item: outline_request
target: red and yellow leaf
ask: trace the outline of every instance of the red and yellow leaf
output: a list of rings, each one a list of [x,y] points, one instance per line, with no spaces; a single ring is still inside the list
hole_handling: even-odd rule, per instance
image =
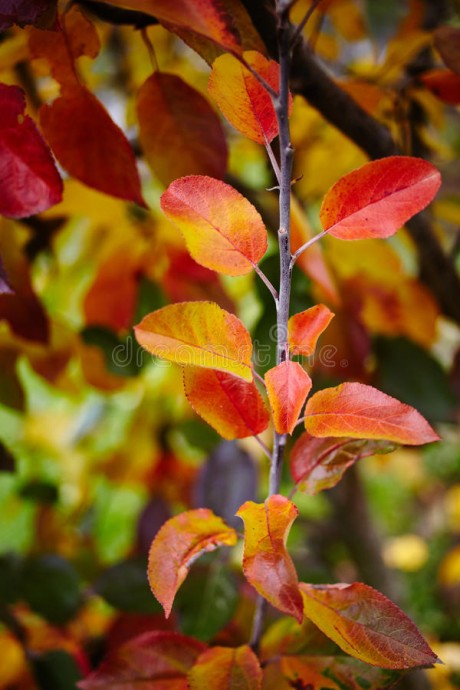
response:
[[[262,670],[258,659],[250,647],[245,645],[237,648],[214,647],[202,653],[189,673],[188,677],[190,690],[259,690],[262,686]]]
[[[407,220],[427,206],[433,199],[441,184],[440,172],[430,163],[421,159],[403,156],[393,156],[368,163],[346,175],[333,185],[324,198],[320,212],[320,218],[324,228],[329,234],[340,239],[351,240],[380,237],[389,237],[402,227]]]
[[[186,396],[193,409],[225,439],[230,440],[259,434],[267,428],[270,420],[270,415],[260,394],[254,382],[249,383],[224,372],[192,367],[185,367],[184,372],[184,386]]]
[[[246,381],[252,381],[251,357],[252,353],[252,342],[249,334],[239,319],[213,302],[196,302],[180,303],[169,305],[147,315],[135,329],[136,338],[140,345],[152,354],[175,363],[215,369],[237,376]]]
[[[276,431],[281,434],[287,433],[291,434],[297,422],[301,409],[312,386],[312,382],[309,376],[299,363],[288,360],[269,370],[265,375],[268,396],[273,415],[273,420]]]
[[[204,176],[193,175],[174,181],[163,194],[161,198],[161,206],[167,218],[179,228],[184,237],[191,256],[203,266],[228,275],[235,276],[248,273],[264,255],[267,248],[267,233],[260,214],[250,202],[231,186],[219,180]]]
[[[262,504],[257,504],[251,501],[244,503],[236,514],[243,519],[245,526],[245,535],[243,565],[244,574],[251,585],[276,608],[295,617],[300,623],[303,616],[303,602],[298,586],[298,579],[294,565],[286,549],[286,541],[291,525],[299,512],[293,503],[282,495],[272,495]]]
[[[444,69],[436,69],[426,72],[421,76],[421,80],[426,87],[438,98],[442,101],[451,105],[456,105],[460,104],[460,75],[452,71]]]
[[[0,84],[0,214],[14,218],[23,218],[43,211],[60,202],[62,197],[62,182],[50,152],[32,119],[24,114],[26,105],[24,92],[19,87]]]
[[[234,21],[234,17],[227,7],[225,0],[176,0],[172,2],[168,0],[110,0],[109,4],[150,14],[156,18],[169,29],[180,33],[183,30],[192,31],[199,36],[209,40],[223,49],[240,53],[242,39]]]
[[[188,690],[187,673],[201,653],[206,649],[206,645],[193,638],[172,632],[155,631],[145,633],[113,649],[98,668],[86,678],[78,682],[77,686],[82,690],[104,690],[111,688],[118,690],[136,690],[152,688],[156,690]]]
[[[227,147],[224,132],[220,121],[208,102],[201,94],[176,75],[156,72],[143,84],[138,93],[137,106],[140,140],[147,159],[155,175],[166,185],[178,178],[195,173],[220,178],[225,175],[227,162]]]
[[[55,100],[51,105],[43,105],[40,111],[40,122],[46,138],[62,166],[74,177],[90,187],[110,195],[145,206],[142,196],[139,177],[134,154],[123,132],[113,121],[105,109],[92,93],[80,86],[66,88],[64,95]]]
[[[168,520],[161,528],[152,542],[149,553],[148,574],[149,583],[153,593],[163,607],[167,618],[170,614],[173,602],[178,589],[185,579],[192,563],[203,553],[212,551],[221,546],[231,546],[235,544],[237,538],[235,530],[225,524],[221,518],[217,516],[209,509],[197,509],[182,513]]]
[[[304,596],[305,615],[313,621],[319,628],[348,654],[367,663],[384,668],[397,669],[406,669],[422,666],[429,666],[437,662],[437,657],[422,637],[415,624],[393,603],[382,594],[370,587],[361,583],[328,585],[313,585],[301,583],[300,588]]]
[[[323,490],[331,488],[338,483],[347,469],[357,461],[374,454],[383,454],[392,452],[396,446],[386,441],[374,441],[363,439],[339,438],[315,438],[304,432],[293,446],[290,457],[290,468],[292,477],[301,490],[313,495]]]
[[[305,428],[314,437],[335,437],[348,436],[352,438],[380,439],[408,445],[418,445],[439,440],[439,437],[422,415],[415,409],[370,386],[359,383],[345,383],[336,387],[322,390],[314,394],[307,403],[305,410]]]
[[[455,27],[446,25],[436,29],[434,33],[434,45],[439,52],[446,66],[450,68],[454,72],[460,76],[460,29]]]
[[[228,121],[241,133],[256,143],[263,144],[270,142],[278,135],[278,124],[271,96],[257,78],[238,60],[230,54],[225,54],[217,58],[213,64],[208,86],[211,95]],[[254,51],[247,51],[243,56],[247,63],[277,92],[279,88],[279,64]]]
[[[288,322],[288,337],[290,350],[292,355],[303,355],[308,357],[314,353],[318,338],[328,326],[334,315],[327,307],[322,304],[318,304],[306,310],[291,317]]]

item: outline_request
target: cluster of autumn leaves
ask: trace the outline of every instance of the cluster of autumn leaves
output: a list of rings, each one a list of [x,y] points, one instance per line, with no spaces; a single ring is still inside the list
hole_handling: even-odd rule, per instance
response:
[[[290,316],[286,335],[290,357],[268,370],[264,378],[266,397],[255,382],[251,338],[241,320],[214,302],[198,301],[170,304],[145,316],[135,330],[137,341],[150,353],[183,366],[185,394],[195,411],[227,440],[262,434],[272,424],[277,435],[291,434],[301,421],[306,429],[294,446],[289,460],[294,484],[311,494],[336,485],[347,468],[366,455],[390,451],[397,444],[421,444],[437,440],[438,436],[418,411],[363,383],[346,383],[309,395],[313,384],[302,363],[291,358],[313,356],[318,339],[334,315],[322,304]],[[128,141],[81,79],[74,62],[81,56],[94,57],[99,49],[97,33],[90,21],[73,8],[64,16],[62,32],[29,31],[30,56],[46,61],[61,90],[60,97],[40,110],[41,133],[25,111],[25,97],[19,86],[0,85],[2,116],[0,135],[7,159],[27,162],[5,181],[0,210],[6,217],[21,218],[40,212],[60,202],[63,185],[45,140],[69,175],[104,193],[145,206],[134,155]],[[159,180],[168,187],[161,197],[162,212],[181,231],[191,256],[199,265],[228,276],[240,276],[256,270],[267,249],[267,232],[259,212],[240,192],[220,179],[225,174],[227,151],[222,125],[207,101],[176,75],[155,72],[140,89],[137,102],[140,142]],[[243,569],[249,584],[278,610],[305,626],[310,620],[348,655],[375,666],[397,670],[433,664],[437,659],[408,617],[385,597],[363,583],[316,586],[299,582],[285,539],[298,512],[293,502],[277,493],[262,503],[247,502],[238,509],[245,526]],[[269,147],[279,130],[272,100],[264,83],[276,92],[279,87],[279,66],[256,50],[245,50],[235,31],[229,32],[216,2],[203,3],[203,13],[191,12],[190,3],[152,2],[142,6],[180,34],[191,30],[190,42],[209,39],[213,49],[230,51],[213,61],[209,85],[210,96],[230,123],[253,142]],[[340,240],[387,238],[432,200],[440,186],[440,174],[428,162],[407,157],[395,157],[368,164],[340,179],[325,196],[319,215],[324,232]],[[264,674],[259,659],[247,644],[237,648],[211,647],[177,633],[156,632],[147,634],[113,652],[92,675],[78,685],[85,690],[105,687],[121,677],[134,684],[140,673],[159,685],[164,677],[176,677],[178,687],[229,687],[260,688]],[[166,522],[150,547],[148,578],[153,592],[169,616],[177,592],[196,557],[220,547],[234,547],[238,533],[206,508],[180,513]],[[264,675],[280,674],[314,683],[324,681],[323,668],[315,661],[280,657]],[[151,113],[179,109],[185,101],[187,108],[182,139],[177,136],[177,118],[153,118]],[[138,10],[140,2],[111,3]],[[340,687],[329,678],[329,687]]]

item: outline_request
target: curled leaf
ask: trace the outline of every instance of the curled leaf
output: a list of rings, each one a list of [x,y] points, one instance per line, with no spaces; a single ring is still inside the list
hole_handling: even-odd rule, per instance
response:
[[[286,549],[286,541],[291,525],[299,512],[293,503],[282,495],[272,495],[262,504],[257,504],[251,501],[244,503],[236,514],[244,520],[245,530],[243,569],[248,582],[275,607],[301,621],[303,616],[303,602],[298,586],[298,580],[294,565]]]
[[[228,121],[241,133],[256,143],[263,144],[270,142],[278,135],[278,124],[276,114],[271,97],[261,82],[238,60],[230,54],[225,54],[217,58],[213,64],[208,86],[211,95]],[[252,68],[276,93],[279,89],[279,65],[275,62],[254,51],[248,51],[243,54],[244,59]]]
[[[176,593],[188,574],[189,569],[194,560],[204,553],[212,551],[221,546],[226,545],[231,546],[236,543],[236,532],[226,524],[209,509],[197,509],[182,513],[170,519],[162,526],[152,542],[149,553],[148,574],[149,583],[153,593],[164,608],[165,616],[169,616]]]
[[[392,452],[396,446],[386,441],[375,441],[363,439],[341,438],[316,438],[305,432],[299,438],[293,446],[290,457],[290,468],[292,476],[299,489],[313,495],[323,490],[331,488],[338,483],[347,469],[357,461],[372,455]]]

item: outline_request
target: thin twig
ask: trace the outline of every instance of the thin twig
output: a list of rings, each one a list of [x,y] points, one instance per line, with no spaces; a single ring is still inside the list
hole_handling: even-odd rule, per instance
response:
[[[147,33],[147,29],[145,27],[141,29],[141,37],[143,42],[147,49],[152,66],[154,72],[160,72],[159,66],[155,50],[153,44],[150,39]]]
[[[259,436],[255,435],[252,437],[255,439],[262,449],[264,453],[268,458],[270,461],[271,459],[271,454],[269,449],[266,445],[260,438]]]
[[[293,267],[299,256],[312,245],[323,237],[328,233],[328,229],[314,236],[303,245],[292,255],[291,260],[291,267]]]
[[[265,143],[265,147],[278,183],[280,185],[281,174],[279,165],[270,144],[265,136],[265,131],[264,133]]]
[[[253,369],[253,374],[264,387],[266,388],[266,384],[264,379],[257,371]]]
[[[247,62],[243,56],[235,53],[233,55],[236,59],[240,61],[241,63],[257,80],[269,94],[273,98],[271,99],[276,99],[278,97],[278,93],[276,91],[256,70]]]
[[[291,40],[291,45],[294,46],[298,40],[305,26],[313,13],[318,6],[322,0],[313,0],[312,4],[297,27],[292,35]]]
[[[278,293],[274,286],[259,266],[255,263],[254,269],[257,274],[261,279],[267,287],[271,293],[276,303],[278,303]]]

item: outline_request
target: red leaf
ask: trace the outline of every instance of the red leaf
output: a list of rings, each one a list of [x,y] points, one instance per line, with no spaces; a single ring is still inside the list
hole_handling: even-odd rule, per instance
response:
[[[278,123],[271,96],[257,78],[238,60],[230,54],[225,54],[217,58],[213,64],[208,86],[211,95],[228,121],[240,132],[251,140],[261,144],[272,141],[278,134]],[[279,88],[279,64],[254,51],[247,51],[243,56],[248,64],[277,92]]]
[[[314,437],[340,437],[346,435],[353,438],[381,439],[409,445],[419,445],[439,440],[439,437],[420,413],[410,406],[403,403],[372,387],[359,383],[345,383],[336,387],[319,391],[310,398],[305,409],[305,428]]]
[[[224,132],[219,119],[206,99],[197,91],[176,75],[156,72],[143,84],[138,94],[137,107],[141,143],[147,159],[153,171],[163,184],[167,185],[177,178],[193,174],[208,175],[212,177],[222,178],[225,174],[227,162],[227,147]]]
[[[24,114],[26,106],[24,92],[19,87],[0,84],[0,109],[1,113],[0,130],[0,214],[14,218],[23,218],[43,211],[60,202],[62,197],[62,182],[50,152],[31,118]]]
[[[384,238],[394,234],[404,223],[430,203],[441,185],[440,173],[433,165],[422,159],[402,156],[393,156],[368,163],[343,177],[327,192],[321,207],[320,216],[324,229],[331,235],[340,239],[351,240],[377,237]]]
[[[247,645],[235,648],[214,647],[202,653],[189,673],[188,677],[190,690],[260,690],[262,683],[262,670],[255,654]]]
[[[303,615],[302,597],[299,591],[296,571],[285,545],[289,530],[298,513],[297,507],[282,495],[271,495],[263,505],[248,501],[242,505],[236,514],[243,519],[245,526],[245,535],[243,565],[244,574],[251,585],[276,608],[294,617],[301,623]]]
[[[235,26],[234,19],[231,13],[226,10],[225,3],[221,0],[176,0],[172,2],[168,0],[111,0],[110,4],[151,14],[172,31],[190,30],[202,37],[211,41],[225,50],[240,52],[240,46],[241,38]]]
[[[155,688],[155,690],[188,690],[187,673],[198,657],[207,647],[196,639],[172,632],[155,631],[143,634],[116,648],[108,654],[97,670],[76,685],[82,690],[106,690],[110,688],[117,690],[137,690]]]
[[[43,105],[40,111],[40,121],[46,138],[62,166],[73,176],[88,186],[110,195],[145,206],[141,193],[139,176],[137,171],[134,153],[121,129],[114,123],[102,105],[89,91],[82,87],[68,87],[63,95],[49,105]]]
[[[175,180],[161,196],[161,207],[168,219],[178,227],[183,235],[191,256],[201,265],[228,275],[234,276],[248,274],[263,256],[267,248],[267,233],[261,216],[252,204],[236,190],[228,184],[210,177],[194,175]]]
[[[290,350],[293,355],[302,355],[309,356],[313,354],[315,350],[318,338],[328,326],[334,315],[325,305],[318,304],[303,312],[296,314],[289,319],[288,324],[288,337]]]
[[[452,105],[456,105],[460,104],[460,75],[449,70],[441,69],[436,69],[425,73],[421,76],[421,80],[426,87],[438,98],[444,102]]]
[[[2,0],[0,7],[0,31],[7,29],[13,24],[17,24],[23,26],[36,23],[42,16],[56,4],[56,0]]]
[[[269,424],[270,416],[262,398],[254,382],[249,383],[227,373],[213,370],[191,367],[185,367],[184,372],[184,386],[186,396],[193,409],[225,439],[230,440],[256,435],[265,430]]]
[[[269,401],[272,409],[274,425],[277,432],[281,434],[287,433],[291,434],[297,422],[301,409],[312,386],[312,380],[299,363],[288,360],[269,370],[265,375],[265,379]]]
[[[375,454],[385,454],[393,451],[395,446],[386,441],[372,441],[364,439],[358,440],[347,438],[315,438],[305,432],[298,439],[292,449],[290,457],[290,470],[295,483],[300,485],[299,489],[313,495],[323,490],[331,488],[338,483],[347,469],[357,461]]]
[[[206,552],[212,551],[223,545],[233,546],[236,542],[236,533],[209,509],[197,509],[182,513],[168,520],[160,529],[151,545],[149,553],[148,576],[152,592],[164,608],[166,618],[170,613],[176,592],[185,579],[192,563],[201,555]]]
[[[407,669],[422,666],[430,666],[439,660],[422,637],[415,624],[394,604],[381,593],[362,583],[327,585],[312,585],[301,583],[300,588],[304,596],[305,615],[348,654],[372,665],[393,669]]]
[[[249,334],[237,317],[222,309],[216,303],[196,301],[169,305],[147,315],[135,329],[135,336],[140,345],[153,354],[176,363],[216,369],[238,376],[246,381],[252,381],[251,357],[252,353],[252,342]]]

